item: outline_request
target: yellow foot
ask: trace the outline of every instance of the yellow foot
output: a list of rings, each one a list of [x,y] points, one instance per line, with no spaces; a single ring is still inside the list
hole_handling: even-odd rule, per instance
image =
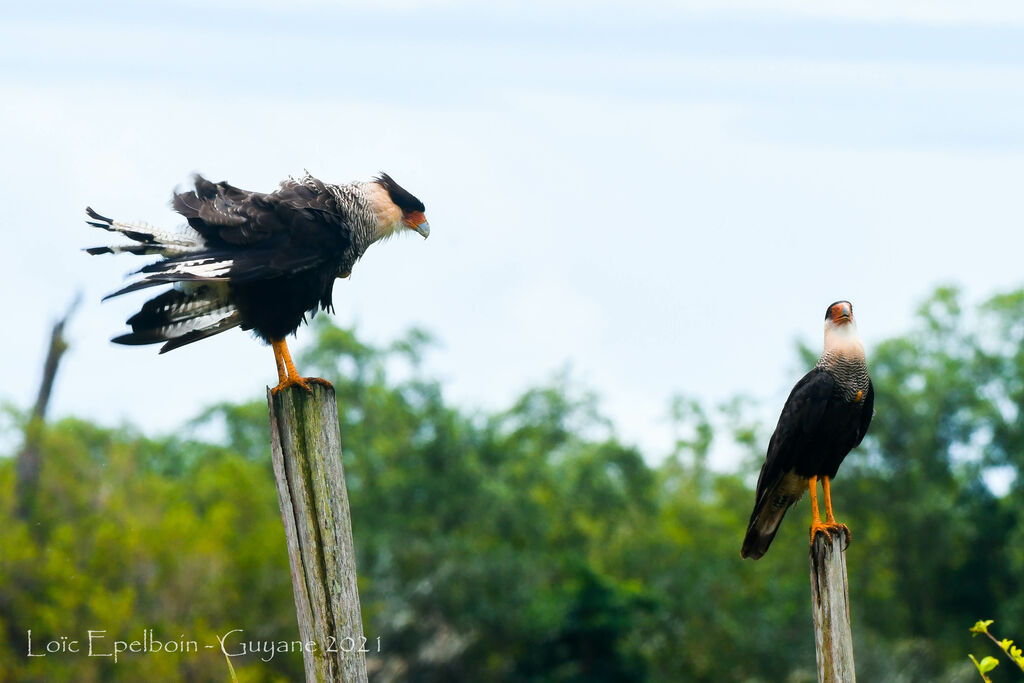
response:
[[[810,530],[810,543],[813,547],[815,537],[817,533],[822,533],[830,538],[835,533],[841,533],[845,540],[844,549],[849,546],[852,536],[849,528],[844,524],[836,522],[812,522]]]
[[[283,389],[292,386],[299,386],[311,394],[312,390],[310,383],[320,384],[326,387],[334,388],[330,382],[321,378],[315,377],[304,378],[302,377],[288,377],[272,389],[270,394],[275,395]]]

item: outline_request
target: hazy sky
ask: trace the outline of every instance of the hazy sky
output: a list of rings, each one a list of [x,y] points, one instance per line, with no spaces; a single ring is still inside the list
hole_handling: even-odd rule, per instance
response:
[[[667,405],[676,392],[715,402],[739,392],[753,396],[772,420],[800,373],[793,341],[819,344],[825,307],[838,298],[853,300],[866,344],[904,332],[912,309],[936,284],[958,282],[976,299],[1022,284],[1021,184],[1024,179],[1024,4],[1017,2],[829,2],[796,0],[609,3],[596,2],[238,2],[6,4],[0,10],[0,214],[5,371],[0,397],[26,407],[35,396],[49,327],[80,287],[86,300],[70,327],[72,343],[54,396],[53,411],[168,431],[213,401],[257,398],[276,378],[272,352],[238,330],[159,357],[155,348],[110,345],[148,293],[100,303],[139,263],[132,257],[88,257],[79,249],[103,243],[108,234],[85,227],[83,209],[169,227],[180,223],[167,205],[172,190],[195,172],[265,192],[302,169],[339,183],[385,170],[425,202],[433,233],[427,242],[414,235],[374,246],[334,292],[338,321],[383,344],[415,324],[441,340],[427,357],[427,371],[441,378],[449,397],[465,407],[499,408],[566,365],[600,396],[624,437],[659,453],[668,445]],[[300,329],[297,349],[312,337]]]

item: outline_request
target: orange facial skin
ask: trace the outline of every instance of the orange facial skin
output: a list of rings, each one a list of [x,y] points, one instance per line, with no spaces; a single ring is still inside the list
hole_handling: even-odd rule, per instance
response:
[[[424,213],[419,211],[415,211],[405,214],[402,221],[411,228],[414,229],[427,220]]]
[[[834,324],[838,325],[849,322],[852,318],[852,305],[848,302],[838,302],[833,304],[830,310],[830,316]]]

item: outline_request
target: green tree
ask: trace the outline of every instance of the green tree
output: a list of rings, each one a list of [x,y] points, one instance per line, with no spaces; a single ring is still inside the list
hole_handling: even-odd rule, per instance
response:
[[[367,660],[374,681],[813,681],[814,656],[808,605],[806,501],[789,514],[769,554],[756,563],[740,561],[739,551],[770,426],[758,424],[754,401],[740,398],[713,407],[683,396],[667,407],[678,434],[671,454],[644,453],[619,439],[596,397],[561,374],[494,413],[469,412],[446,402],[441,384],[424,374],[421,359],[432,340],[420,330],[379,348],[320,318],[303,364],[334,383],[338,397],[366,632],[382,649]],[[258,396],[250,403],[212,405],[176,435],[153,438],[130,428],[109,429],[70,419],[38,428],[42,468],[35,517],[20,521],[14,513],[14,459],[0,460],[0,681],[228,680],[226,665],[215,649],[187,656],[130,656],[114,667],[93,657],[25,658],[26,629],[39,639],[98,627],[125,638],[151,627],[159,638],[188,637],[215,644],[215,636],[240,627],[252,641],[297,639],[286,553],[270,465],[265,400]],[[838,509],[855,534],[848,555],[858,670],[867,681],[971,680],[972,665],[963,658],[963,624],[988,614],[1016,633],[1024,622],[1024,425],[1024,292],[1013,292],[967,307],[960,291],[944,287],[923,303],[908,331],[869,350],[877,413],[867,440],[842,466],[834,492]],[[233,661],[242,681],[294,680],[301,677],[301,656],[280,654],[266,663],[253,655]],[[716,447],[737,455],[735,471],[718,471],[708,464]],[[26,427],[23,415],[11,410],[2,443]]]

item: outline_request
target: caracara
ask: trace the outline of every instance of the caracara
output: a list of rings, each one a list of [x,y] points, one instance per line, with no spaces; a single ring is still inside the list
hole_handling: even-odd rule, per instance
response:
[[[846,455],[862,441],[872,419],[874,395],[865,360],[864,348],[859,336],[850,301],[839,301],[828,307],[825,318],[824,351],[814,368],[797,383],[786,402],[768,447],[766,458],[757,483],[755,503],[741,551],[741,557],[757,560],[767,551],[788,508],[809,489],[812,508],[811,543],[817,532],[842,532],[849,539],[849,528],[834,519],[830,495],[830,483]],[[817,501],[817,479],[822,481],[827,519],[822,523]]]
[[[284,339],[304,321],[306,313],[315,314],[318,308],[331,309],[334,278],[346,278],[370,244],[408,228],[427,238],[430,232],[423,203],[384,173],[370,182],[331,185],[309,175],[284,181],[277,190],[267,194],[239,189],[225,182],[214,183],[196,175],[194,190],[173,195],[172,207],[187,219],[188,227],[176,232],[162,231],[143,224],[125,223],[101,216],[88,207],[89,225],[125,235],[136,243],[86,249],[91,254],[126,252],[139,255],[160,255],[164,257],[136,272],[144,277],[105,298],[153,286],[172,285],[169,289],[145,303],[127,322],[133,330],[112,341],[130,345],[162,343],[162,353],[236,327],[251,331],[273,347],[279,379],[275,392],[294,383],[309,390],[308,382],[296,370]]]

